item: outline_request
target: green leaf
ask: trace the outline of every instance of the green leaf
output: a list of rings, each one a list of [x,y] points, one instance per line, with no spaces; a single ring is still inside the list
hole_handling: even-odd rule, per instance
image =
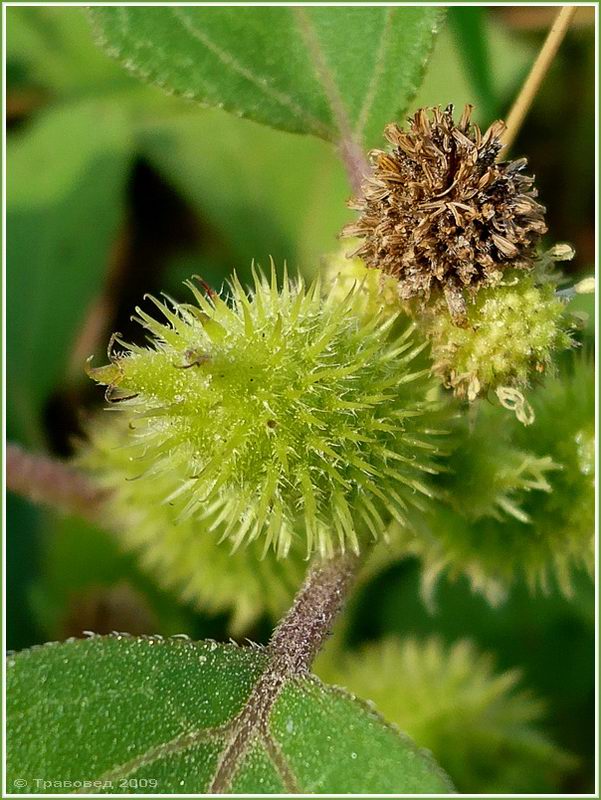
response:
[[[57,108],[40,117],[23,133],[9,143],[7,159],[8,165],[7,261],[10,267],[7,275],[8,291],[11,301],[7,308],[8,357],[11,376],[8,398],[12,419],[20,437],[34,442],[38,437],[39,414],[48,394],[63,379],[71,347],[92,300],[100,287],[109,262],[109,256],[122,215],[124,186],[127,179],[130,154],[129,127],[123,114],[116,105],[90,102]]]
[[[323,686],[314,676],[287,678],[275,672],[265,650],[185,640],[112,636],[50,644],[13,655],[8,659],[8,784],[14,792],[40,793],[51,788],[60,793],[81,789],[111,793],[195,793],[216,789],[241,793],[316,792],[446,793],[452,790],[448,780],[430,758],[363,704],[337,688]],[[76,784],[84,781],[105,781],[105,787]],[[60,782],[49,786],[35,782],[39,778]]]
[[[437,8],[399,7],[326,8],[304,7],[131,7],[95,7],[89,12],[99,39],[109,53],[144,80],[202,104],[216,106],[271,126],[298,133],[310,133],[335,142],[379,143],[384,125],[406,108],[417,90],[441,15]]]

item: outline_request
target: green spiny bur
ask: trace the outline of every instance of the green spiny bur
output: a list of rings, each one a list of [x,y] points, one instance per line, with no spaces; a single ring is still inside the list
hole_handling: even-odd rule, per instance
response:
[[[322,298],[318,283],[308,288],[285,277],[280,290],[273,274],[271,282],[256,273],[253,290],[247,293],[234,277],[228,302],[189,283],[196,305],[154,301],[164,318],[161,322],[138,308],[138,320],[150,333],[150,347],[122,344],[126,351],[111,356],[111,365],[89,373],[107,388],[107,398],[128,414],[130,431],[125,448],[127,457],[140,464],[139,479],[155,486],[157,502],[173,503],[180,521],[194,518],[234,547],[256,541],[265,553],[270,547],[283,558],[299,539],[307,555],[316,550],[324,557],[349,547],[359,551],[360,540],[379,537],[391,517],[406,525],[406,510],[430,495],[427,480],[439,451],[439,403],[433,398],[435,383],[427,370],[415,369],[412,363],[424,345],[415,341],[412,325],[393,335],[394,317],[379,315],[363,321],[352,313],[353,292],[345,300]],[[177,486],[169,495],[161,496],[163,475],[177,476]]]
[[[449,460],[449,470],[442,480],[442,492],[449,505],[468,519],[475,522],[484,518],[491,518],[503,521],[517,520],[526,524],[530,519],[522,507],[525,498],[530,491],[551,493],[552,473],[562,468],[548,454],[540,457],[527,448],[521,449],[515,442],[515,421],[497,409],[482,405],[470,416],[465,416],[458,422],[455,438],[457,445]]]
[[[206,613],[228,613],[228,630],[236,636],[246,633],[260,616],[267,616],[276,621],[285,611],[302,580],[306,568],[305,553],[298,540],[294,542],[286,559],[278,559],[272,549],[263,555],[263,543],[255,541],[233,552],[230,540],[220,542],[221,529],[213,530],[194,517],[180,520],[177,505],[160,501],[173,494],[182,483],[178,471],[163,471],[151,479],[136,480],[141,471],[151,471],[154,455],[150,453],[134,461],[131,457],[129,438],[131,434],[128,414],[103,414],[92,421],[88,428],[88,442],[79,454],[78,463],[108,494],[106,519],[124,547],[138,553],[140,567],[166,589],[175,592],[181,600]]]
[[[591,457],[594,427],[594,387],[592,362],[584,353],[572,356],[570,366],[530,394],[536,422],[527,427],[495,406],[479,403],[474,418],[462,421],[446,471],[438,487],[445,502],[430,506],[427,513],[414,519],[422,534],[417,536],[396,525],[393,534],[400,549],[413,552],[424,561],[424,590],[429,595],[439,574],[444,571],[451,577],[467,575],[474,589],[482,592],[493,602],[502,599],[507,588],[516,578],[525,579],[531,589],[549,590],[555,581],[564,594],[570,595],[572,570],[583,567],[592,570],[594,547],[594,462]]]
[[[367,319],[377,314],[395,316],[402,310],[406,312],[409,304],[400,300],[397,280],[378,269],[367,267],[362,259],[345,255],[355,247],[358,240],[345,241],[342,247],[326,256],[324,260],[324,287],[333,297],[342,302],[352,290],[353,302],[353,313]]]

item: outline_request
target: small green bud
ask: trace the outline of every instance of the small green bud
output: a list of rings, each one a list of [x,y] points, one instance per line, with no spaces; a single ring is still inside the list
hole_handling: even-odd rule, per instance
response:
[[[508,404],[518,402],[520,390],[529,386],[534,376],[549,371],[554,354],[572,345],[565,313],[565,303],[555,295],[554,285],[536,286],[532,276],[524,276],[512,283],[484,289],[479,292],[473,303],[468,303],[466,325],[458,326],[448,311],[440,305],[427,318],[427,332],[431,339],[433,368],[446,387],[453,389],[457,396],[471,400],[492,390],[500,390],[501,403]]]
[[[318,283],[309,288],[285,278],[280,291],[274,274],[270,283],[257,273],[253,291],[248,293],[233,278],[230,303],[189,283],[197,305],[153,301],[166,320],[159,321],[137,308],[137,320],[151,333],[149,348],[120,342],[126,351],[111,355],[111,365],[89,373],[107,388],[107,398],[127,413],[131,428],[125,449],[127,457],[140,466],[138,478],[154,488],[156,502],[173,503],[180,521],[196,519],[200,537],[204,529],[217,532],[220,540],[230,539],[233,548],[255,541],[263,553],[272,547],[279,557],[287,556],[297,540],[307,555],[317,550],[324,558],[348,547],[358,552],[361,539],[378,538],[392,517],[405,525],[407,509],[431,494],[424,476],[434,471],[434,458],[439,452],[435,422],[439,412],[435,382],[426,370],[414,370],[412,362],[425,345],[414,343],[412,326],[391,336],[394,319],[379,315],[363,322],[352,311],[353,291],[342,302],[332,294],[323,300]],[[171,493],[163,494],[166,474],[177,484]]]

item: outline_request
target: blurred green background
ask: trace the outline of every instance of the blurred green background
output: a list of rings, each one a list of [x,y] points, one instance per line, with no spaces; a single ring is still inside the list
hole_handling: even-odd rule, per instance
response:
[[[234,267],[243,279],[249,275],[252,258],[265,266],[270,257],[310,276],[319,269],[321,255],[335,247],[337,232],[350,215],[345,205],[350,190],[334,149],[315,139],[278,132],[218,111],[200,108],[138,83],[96,47],[82,9],[63,7],[11,7],[7,9],[8,208],[7,213],[8,439],[61,456],[69,456],[83,416],[102,404],[102,395],[83,374],[84,360],[92,353],[101,358],[110,331],[119,330],[129,339],[140,338],[128,316],[145,292],[166,292],[181,298],[181,281],[195,272],[217,288]],[[352,642],[357,643],[392,633],[421,635],[434,631],[450,642],[466,635],[496,654],[500,667],[523,667],[526,684],[549,701],[547,733],[581,760],[562,791],[590,791],[593,762],[593,588],[584,575],[571,602],[557,595],[532,598],[519,588],[500,609],[492,609],[466,585],[441,583],[436,614],[420,602],[417,564],[408,559],[372,581],[353,602]],[[224,619],[201,616],[155,588],[107,534],[79,520],[63,518],[9,496],[7,543],[7,635],[9,648],[19,649],[48,639],[115,630],[224,638]],[[567,268],[575,275],[591,274],[594,262],[594,21],[592,8],[580,10],[513,149],[516,155],[527,154],[548,212],[549,242],[569,241],[578,253]],[[413,106],[474,102],[476,119],[483,127],[508,110],[540,46],[555,10],[551,8],[505,6],[492,8],[452,8],[438,38],[426,76]],[[266,620],[248,635],[263,642],[271,630]],[[592,343],[592,322],[582,334]]]

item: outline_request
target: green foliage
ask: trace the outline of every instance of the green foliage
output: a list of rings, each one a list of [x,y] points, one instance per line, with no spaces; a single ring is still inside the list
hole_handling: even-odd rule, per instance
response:
[[[11,165],[8,176],[8,223],[11,233],[8,242],[7,257],[11,265],[7,289],[12,300],[7,306],[8,351],[11,373],[8,399],[15,435],[39,442],[38,422],[42,405],[50,392],[66,372],[69,353],[88,307],[103,281],[107,262],[121,217],[124,185],[130,153],[127,127],[120,109],[110,104],[94,101],[57,109],[38,119],[32,129],[9,144],[7,155]]]
[[[530,67],[537,51],[535,42],[531,37],[515,35],[515,31],[501,23],[494,9],[485,7],[457,8],[449,6],[447,12],[447,23],[436,38],[432,54],[423,81],[413,104],[415,108],[451,102],[458,108],[463,108],[466,103],[475,103],[474,118],[484,128],[495,118],[504,116]],[[477,26],[479,30],[480,41],[470,41],[471,32]],[[482,75],[486,71],[490,73],[490,82]],[[472,19],[457,19],[467,13]],[[477,48],[480,52],[479,57],[473,53]]]
[[[441,14],[434,8],[262,8],[258,9],[173,7],[155,8],[94,8],[89,12],[101,45],[139,78],[202,104],[218,107],[275,127],[298,133],[310,133],[332,141],[375,143],[387,121],[406,109],[419,84]]]
[[[235,264],[240,275],[250,277],[248,266],[251,257],[260,263],[266,263],[270,257],[308,275],[313,265],[317,265],[324,250],[329,247],[348,216],[345,206],[348,189],[347,176],[331,146],[313,137],[299,137],[229,115],[218,109],[193,110],[182,108],[179,113],[136,120],[136,139],[140,153],[183,196],[214,231],[227,251],[227,275]],[[223,270],[215,270],[215,275],[202,274],[218,287],[224,278]],[[199,269],[199,257],[194,255],[191,268],[184,277]]]
[[[136,82],[96,48],[92,46],[88,22],[82,8],[65,9],[58,7],[42,6],[34,9],[16,6],[7,10],[7,65],[9,76],[12,72],[22,76],[21,83],[35,86],[56,96],[74,98],[100,92],[109,88],[136,86]]]
[[[570,366],[538,388],[530,397],[535,415],[535,422],[527,428],[497,407],[481,404],[472,417],[465,420],[441,487],[450,507],[441,506],[420,518],[421,537],[397,529],[397,534],[409,549],[424,560],[426,586],[431,588],[440,572],[468,576],[474,588],[485,592],[492,601],[502,598],[508,585],[518,577],[526,581],[530,588],[548,590],[555,579],[565,594],[571,594],[571,572],[578,567],[592,569],[594,548],[594,490],[592,449],[594,422],[594,385],[590,363],[586,355],[573,356]]]
[[[12,788],[15,778],[29,783],[15,791],[41,793],[53,787],[59,794],[80,788],[76,781],[111,781],[104,790],[110,793],[205,793],[219,768],[220,758],[237,733],[237,716],[248,703],[256,703],[250,693],[269,664],[266,653],[258,649],[172,639],[113,636],[42,646],[11,656],[8,662],[8,782]],[[349,696],[308,676],[287,680],[278,695],[275,681],[271,688],[277,695],[265,726],[260,726],[260,704],[234,761],[230,783],[232,792],[276,793],[291,790],[320,793],[357,791],[372,792],[446,793],[451,789],[447,778],[429,758],[373,712]],[[38,779],[63,782],[57,786],[36,785]],[[332,735],[336,729],[345,731],[345,737]]]
[[[431,750],[437,760],[451,775],[458,791],[482,793],[543,791],[556,785],[561,773],[574,766],[574,760],[551,743],[538,729],[543,715],[543,705],[526,691],[516,689],[521,675],[515,670],[495,674],[491,657],[482,653],[470,642],[464,639],[447,648],[436,636],[424,640],[389,638],[363,646],[357,651],[323,657],[316,667],[318,674],[326,681],[340,685],[372,701],[385,718],[407,731],[418,744]]]
[[[344,302],[321,299],[319,283],[306,290],[301,282],[284,281],[280,291],[273,271],[271,285],[257,273],[253,291],[248,294],[234,277],[230,307],[217,295],[206,297],[190,282],[197,306],[155,302],[166,322],[159,322],[138,308],[137,319],[151,334],[152,348],[126,345],[126,352],[112,357],[111,365],[89,371],[92,377],[108,387],[107,398],[130,413],[129,457],[146,459],[138,474],[151,484],[155,475],[177,475],[178,485],[162,502],[173,502],[181,519],[195,517],[222,539],[231,538],[234,548],[257,539],[265,552],[272,546],[279,557],[287,555],[297,534],[308,554],[316,551],[329,558],[337,549],[359,550],[359,538],[380,537],[386,518],[406,522],[405,509],[431,494],[422,475],[434,471],[432,460],[439,450],[436,438],[437,403],[427,397],[433,385],[425,370],[417,371],[410,364],[424,345],[413,341],[411,327],[390,338],[391,319],[374,318],[362,324],[352,312],[353,294]]]
[[[486,20],[491,9],[484,6],[475,6],[470,8],[462,7],[450,7],[448,13],[448,23],[456,38],[457,49],[465,65],[466,72],[471,78],[478,104],[486,118],[492,120],[497,113],[497,101],[491,65],[490,50]]]
[[[42,574],[29,587],[28,605],[32,608],[47,640],[56,640],[79,634],[85,629],[106,634],[114,630],[126,630],[131,633],[150,633],[158,629],[165,635],[175,634],[183,630],[209,636],[211,631],[198,629],[192,613],[171,596],[158,590],[156,581],[150,581],[141,573],[130,554],[124,552],[118,537],[97,526],[76,517],[61,516],[52,518],[48,513],[44,522],[45,540],[42,556]]]

